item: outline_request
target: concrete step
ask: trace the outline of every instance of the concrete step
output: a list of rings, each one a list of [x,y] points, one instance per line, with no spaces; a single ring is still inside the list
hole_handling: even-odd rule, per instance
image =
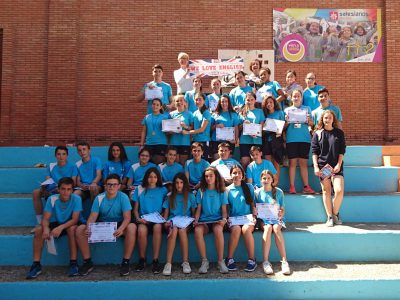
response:
[[[287,253],[289,261],[400,261],[400,253],[397,248],[400,243],[400,224],[361,224],[354,223],[328,228],[323,224],[293,223],[288,226],[284,233]],[[20,228],[0,228],[0,265],[30,265],[32,258],[32,235],[28,234],[31,228],[24,227]],[[92,245],[92,259],[97,264],[116,264],[120,263],[123,247],[123,241],[119,240],[115,243],[100,243]],[[64,265],[68,260],[67,238],[64,236],[55,242],[59,255],[57,256],[50,255],[44,249],[42,262],[46,265]],[[200,258],[195,245],[194,236],[190,232],[189,237],[189,257],[191,262],[199,262]],[[216,257],[213,234],[208,234],[205,238],[207,246],[208,258],[212,261],[216,261]],[[254,233],[256,257],[259,261],[262,257],[262,232],[258,231]],[[242,238],[235,253],[235,259],[240,262],[247,261],[247,253]],[[164,235],[161,250],[160,261],[165,262],[166,244],[166,236]],[[270,257],[271,261],[279,261],[277,249],[273,243]],[[174,255],[174,261],[181,261],[180,250],[177,245]],[[147,254],[149,260],[152,256],[150,241]],[[226,251],[229,234],[225,232],[225,249]],[[137,260],[137,246],[133,256],[133,261]]]
[[[220,275],[213,264],[208,274],[202,275],[197,274],[198,264],[192,264],[192,273],[188,275],[182,275],[179,265],[174,265],[172,276],[154,275],[148,270],[140,273],[131,272],[129,276],[122,278],[118,276],[118,266],[97,266],[93,272],[85,277],[70,278],[65,276],[66,269],[44,266],[42,274],[36,280],[28,281],[24,279],[27,268],[17,267],[0,267],[0,273],[3,277],[0,287],[1,299],[23,300],[47,299],[51,294],[51,299],[104,299],[123,300],[127,299],[127,295],[135,295],[135,299],[173,299],[203,299],[207,297],[211,299],[361,299],[397,299],[400,292],[400,263],[370,263],[366,262],[350,263],[332,263],[306,262],[304,263],[291,263],[292,274],[288,276],[281,275],[279,264],[272,264],[276,274],[267,276],[263,273],[261,265],[252,274],[241,271]],[[239,269],[243,269],[245,264],[238,264]]]
[[[386,166],[393,166],[400,167],[400,155],[394,155],[392,156],[383,156],[383,165]]]
[[[346,222],[370,222],[391,223],[400,222],[400,193],[381,194],[353,193],[345,195],[341,211],[341,218]],[[286,215],[286,220],[288,223],[297,222],[324,222],[326,217],[322,201],[321,195],[300,195],[285,195]],[[18,197],[11,197],[12,195],[2,194],[0,197],[0,211],[7,211],[0,220],[0,227],[33,226],[36,224],[36,220],[32,203],[31,195],[23,194]],[[84,202],[85,210],[85,216],[90,212],[90,203]]]

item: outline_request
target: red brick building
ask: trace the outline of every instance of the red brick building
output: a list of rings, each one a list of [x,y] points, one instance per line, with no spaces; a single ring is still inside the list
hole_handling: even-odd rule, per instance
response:
[[[195,1],[59,0],[38,0],[34,1],[2,0],[0,4],[1,53],[0,145],[30,145],[53,144],[84,139],[97,144],[107,144],[114,139],[132,143],[138,142],[141,128],[140,123],[145,113],[145,105],[137,102],[136,97],[143,83],[151,80],[151,66],[155,63],[161,63],[164,68],[164,80],[174,86],[172,73],[178,66],[176,59],[178,51],[188,52],[192,58],[217,58],[218,49],[272,49],[272,8],[278,4],[274,1],[211,1],[207,0]],[[276,79],[283,84],[285,70],[294,67],[302,84],[307,71],[313,71],[317,74],[318,82],[328,87],[334,100],[342,109],[344,120],[344,128],[349,144],[400,144],[400,130],[398,124],[400,117],[399,79],[397,73],[400,69],[400,1],[367,0],[327,1],[318,1],[319,8],[382,8],[384,54],[383,63],[318,63],[276,64]],[[279,7],[315,7],[316,2],[308,0],[295,1],[279,1]]]

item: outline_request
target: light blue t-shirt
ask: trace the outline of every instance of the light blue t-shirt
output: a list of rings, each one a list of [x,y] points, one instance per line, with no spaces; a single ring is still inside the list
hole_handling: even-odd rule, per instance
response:
[[[267,192],[262,188],[260,188],[255,191],[255,202],[258,203],[262,203],[273,204],[274,202],[279,205],[279,208],[283,208],[285,207],[284,200],[284,194],[282,190],[278,188],[276,188],[276,197],[275,202],[272,196],[272,191]],[[264,224],[275,224],[275,223],[268,220],[263,219]]]
[[[125,160],[122,164],[121,161],[108,161],[104,164],[103,169],[103,180],[104,180],[111,174],[117,174],[121,179],[121,180],[126,177],[132,165],[132,164],[129,160]]]
[[[48,176],[52,178],[54,182],[54,184],[50,184],[46,186],[47,191],[51,191],[57,188],[58,182],[61,178],[66,177],[75,177],[78,175],[78,171],[76,165],[68,162],[63,166],[59,166],[56,161],[55,163],[50,163],[46,171],[46,176]]]
[[[207,96],[205,105],[209,108],[210,112],[216,111],[215,110],[218,104],[218,102],[221,96],[220,94],[212,93]]]
[[[226,127],[234,127],[240,124],[239,115],[235,112],[228,112],[224,111],[219,114],[216,113],[212,114],[211,125],[215,125],[222,124]],[[216,142],[216,130],[215,128],[212,132],[211,140]]]
[[[317,125],[319,120],[321,117],[322,113],[326,110],[330,110],[334,112],[336,117],[339,122],[342,122],[343,118],[342,119],[342,114],[340,108],[337,106],[331,105],[323,109],[321,106],[312,111],[312,116],[314,125]]]
[[[242,186],[236,186],[232,183],[231,185],[227,187],[228,193],[229,212],[229,216],[234,216],[232,217],[241,216],[252,214],[251,206],[248,203],[247,205]],[[247,184],[248,187],[253,201],[254,203],[254,188],[251,184]]]
[[[200,182],[202,175],[205,169],[210,166],[209,162],[203,159],[198,163],[195,162],[194,159],[191,159],[186,161],[185,165],[184,170],[189,173],[189,180],[190,184],[195,185],[199,182]]]
[[[147,115],[146,115],[142,121],[142,125],[146,125],[146,133],[145,144],[148,145],[166,145],[167,143],[167,138],[166,134],[162,131],[162,120],[170,119],[169,118],[169,114],[166,113],[155,115],[152,113]]]
[[[191,112],[186,110],[182,112],[180,112],[177,110],[170,112],[170,117],[173,119],[179,119],[187,126],[189,126],[193,124],[193,116]],[[190,135],[186,134],[187,135],[180,133],[173,133],[170,138],[170,145],[179,146],[190,146]]]
[[[98,171],[102,171],[102,165],[100,159],[92,156],[89,161],[85,162],[82,161],[84,160],[78,160],[80,161],[76,162],[76,166],[78,170],[78,175],[82,184],[91,184],[96,177],[96,172]]]
[[[158,166],[161,171],[162,179],[164,183],[167,182],[171,182],[174,180],[173,179],[177,173],[184,172],[184,169],[182,165],[176,162],[174,162],[174,163],[170,165],[166,163],[162,163],[158,165]]]
[[[253,88],[251,86],[247,85],[243,88],[242,88],[238,86],[231,90],[229,94],[231,100],[232,106],[237,106],[242,107],[245,103],[246,93],[251,92],[253,92]]]
[[[304,90],[303,97],[303,105],[308,106],[309,106],[312,111],[319,107],[320,105],[319,101],[318,100],[318,91],[326,87],[318,85],[316,85],[312,88],[308,88],[308,87]]]
[[[207,120],[208,122],[206,129],[201,133],[193,135],[193,141],[198,142],[205,142],[210,141],[210,137],[211,119],[211,114],[208,109],[201,113],[200,110],[196,110],[193,114],[194,128],[195,130],[201,128],[202,124],[204,120]]]
[[[196,200],[197,204],[202,206],[200,215],[199,222],[203,222],[218,221],[222,219],[222,208],[221,210],[222,205],[228,204],[227,192],[219,193],[215,190],[209,190],[207,189],[204,191],[199,190],[196,195]]]
[[[166,188],[162,187],[148,188],[146,189],[140,186],[136,188],[132,196],[132,200],[139,203],[139,215],[142,216],[142,215],[157,212],[161,214],[162,212],[163,203],[165,199],[168,192]]]
[[[241,124],[243,124],[245,120],[247,120],[251,122],[249,123],[260,124],[265,121],[265,118],[264,113],[262,109],[254,108],[253,110],[249,110],[246,116],[240,115]],[[262,143],[262,138],[260,137],[253,138],[252,136],[247,135],[243,135],[243,132],[240,137],[240,144],[254,144],[261,145]]]
[[[188,111],[192,112],[192,113],[196,111],[197,109],[197,107],[195,101],[195,97],[196,91],[194,90],[190,90],[185,93],[185,99],[187,103],[188,109]]]
[[[97,196],[94,201],[92,207],[91,212],[99,213],[98,220],[102,222],[119,222],[123,221],[123,213],[127,211],[131,211],[132,207],[130,202],[128,196],[122,192],[118,191],[116,195],[112,200],[107,197],[107,193],[102,193]]]
[[[236,160],[233,158],[229,158],[225,160],[219,159],[216,160],[211,163],[211,166],[216,167],[218,170],[218,165],[225,165],[229,170],[229,171],[235,166],[240,165],[240,163]],[[227,180],[231,179],[230,176],[227,178],[223,178],[226,180]],[[223,176],[223,173],[222,175],[219,169],[218,171],[219,171],[221,176]]]
[[[70,198],[67,202],[63,202],[60,198],[60,194],[56,194],[51,196],[47,199],[44,211],[51,214],[50,222],[57,222],[63,224],[71,220],[73,212],[82,212],[82,202],[81,197],[75,194],[71,194]],[[82,215],[80,213],[79,221],[84,222]]]
[[[258,187],[262,187],[260,178],[262,171],[267,170],[271,171],[271,173],[275,175],[277,172],[274,166],[269,160],[263,159],[261,163],[259,164],[258,164],[254,161],[251,162],[248,166],[246,172],[246,176],[248,179],[252,179],[252,184]]]
[[[161,83],[157,83],[154,81],[152,81],[144,85],[143,90],[147,87],[148,84],[150,85],[154,85],[162,88],[163,96],[162,100],[161,98],[162,104],[163,105],[169,105],[169,99],[172,95],[172,89],[170,85],[169,84],[162,81]],[[148,100],[150,101],[147,101],[147,113],[150,114],[152,113],[152,100]]]
[[[288,127],[287,128],[286,143],[298,142],[311,143],[311,137],[310,133],[308,129],[308,124],[306,123],[289,123]],[[285,114],[287,115],[290,110],[294,110],[298,109],[307,110],[307,114],[311,117],[311,111],[309,107],[307,106],[302,105],[299,107],[292,106],[285,109]]]
[[[266,83],[259,89],[258,90],[256,94],[257,98],[257,102],[262,102],[262,99],[265,94],[271,94],[276,100],[278,96],[279,96],[278,91],[282,89],[280,85],[277,81],[270,81]]]
[[[272,113],[267,115],[266,118],[267,119],[272,119],[285,121],[285,115],[283,111],[281,110],[277,110]],[[272,141],[272,134],[276,134],[271,132],[266,131],[267,142],[268,141]]]
[[[136,186],[141,185],[142,183],[143,178],[146,172],[149,168],[154,167],[158,168],[159,167],[155,164],[150,162],[147,164],[143,166],[138,162],[138,163],[133,164],[129,170],[127,177],[129,179],[133,179],[133,185]]]
[[[164,200],[163,207],[164,208],[168,208],[170,209],[168,219],[169,220],[176,216],[192,216],[192,214],[191,209],[197,207],[197,202],[196,204],[195,196],[191,193],[188,194],[188,198],[186,207],[184,206],[183,195],[182,193],[178,193],[176,196],[175,201],[175,207],[171,209],[168,197],[165,202]]]

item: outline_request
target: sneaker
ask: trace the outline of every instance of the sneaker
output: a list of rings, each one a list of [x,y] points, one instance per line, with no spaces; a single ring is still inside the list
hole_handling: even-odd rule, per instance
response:
[[[236,271],[237,269],[236,264],[233,258],[225,258],[225,262],[226,266],[229,271]]]
[[[248,259],[247,265],[245,269],[244,270],[244,271],[249,272],[251,272],[255,271],[255,270],[257,267],[256,261],[251,259]]]
[[[38,264],[32,264],[32,265],[29,272],[27,273],[26,278],[27,279],[32,279],[37,278],[37,276],[41,274],[42,270],[41,264],[40,263]]]
[[[190,274],[191,272],[191,268],[189,262],[183,262],[181,266],[182,266],[182,270],[184,274]]]
[[[229,272],[229,271],[224,261],[225,260],[220,260],[222,261],[218,261],[218,268],[220,272],[220,273],[225,274]]]
[[[326,226],[329,227],[333,227],[334,226],[334,222],[332,216],[329,216],[326,222]]]
[[[268,261],[264,261],[263,264],[263,270],[265,274],[270,275],[274,273],[274,271],[273,271],[271,263]]]
[[[130,268],[129,261],[123,261],[120,266],[120,276],[128,276],[130,273]]]
[[[337,215],[333,214],[333,221],[335,225],[342,225],[342,220],[340,219],[339,212]]]
[[[296,194],[296,191],[295,186],[291,185],[289,190],[289,194]]]
[[[68,274],[69,277],[73,277],[79,275],[79,273],[78,264],[76,263],[70,263],[69,267]]]
[[[304,186],[303,191],[303,193],[308,194],[315,194],[315,191],[308,185],[306,186]]]
[[[199,274],[206,274],[208,272],[209,266],[209,261],[206,259],[202,259],[202,261],[201,265],[199,269]]]
[[[79,269],[79,273],[81,276],[85,276],[89,274],[89,273],[93,271],[94,267],[93,262],[91,261],[86,261],[88,262],[84,262],[83,264]]]
[[[135,267],[135,271],[138,272],[140,272],[144,270],[145,266],[145,260],[144,258],[140,258],[138,262]]]
[[[171,263],[166,263],[165,265],[162,273],[164,274],[162,275],[169,276],[170,276],[172,272],[171,271],[172,267]]]
[[[154,259],[152,265],[152,271],[154,274],[158,274],[162,272],[162,268],[160,264],[158,259]]]
[[[287,261],[283,261],[282,260],[281,265],[282,274],[286,275],[290,275],[291,271],[289,265]]]

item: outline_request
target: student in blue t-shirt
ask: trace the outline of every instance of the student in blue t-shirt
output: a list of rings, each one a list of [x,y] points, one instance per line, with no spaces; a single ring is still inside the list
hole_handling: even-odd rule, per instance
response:
[[[128,181],[127,185],[129,190],[133,190],[138,186],[142,184],[143,177],[145,173],[148,169],[153,167],[157,167],[157,165],[151,162],[150,161],[150,151],[145,147],[141,149],[140,150],[138,154],[139,159],[139,163],[134,163],[131,167],[127,175]]]
[[[219,100],[220,99],[222,94],[221,81],[217,78],[213,78],[211,81],[210,85],[211,87],[212,93],[207,96],[206,102],[206,106],[209,108],[210,112],[214,112],[216,110]]]
[[[310,107],[302,105],[302,92],[299,90],[293,90],[291,97],[293,104],[292,106],[285,109],[285,117],[288,122],[284,125],[287,127],[286,142],[286,148],[289,161],[289,176],[290,186],[289,193],[294,194],[296,193],[295,185],[295,181],[297,161],[299,161],[300,171],[301,178],[303,182],[303,193],[312,194],[316,193],[309,187],[308,173],[308,166],[307,166],[309,155],[311,142],[311,138],[308,126],[312,126],[311,114]],[[291,112],[298,112],[299,110],[306,111],[307,118],[305,123],[291,122],[290,119]]]
[[[187,160],[184,167],[185,173],[189,181],[189,183],[192,189],[197,190],[200,186],[200,181],[203,173],[206,168],[210,166],[209,162],[203,159],[202,160],[203,150],[203,144],[194,142],[191,147],[191,151],[193,158],[189,160]]]
[[[171,219],[178,216],[185,216],[190,217],[194,215],[195,209],[197,206],[194,195],[190,192],[190,186],[187,178],[184,173],[177,173],[173,178],[171,194],[168,196],[167,201],[164,201],[163,208],[165,208],[163,215],[165,219],[170,221],[165,223],[165,227],[168,232],[167,244],[166,263],[163,270],[163,275],[170,276],[172,269],[172,259],[176,243],[177,236],[179,235],[182,259],[182,270],[185,275],[191,273],[191,268],[189,263],[188,250],[188,237],[187,235],[188,227],[184,228],[179,228],[175,226]]]
[[[242,71],[238,71],[240,72],[235,73],[235,80],[237,85],[238,86],[231,90],[229,94],[233,107],[237,113],[238,112],[239,112],[241,108],[245,105],[246,94],[250,92],[253,92],[253,88],[247,84],[245,77],[247,75]]]
[[[230,185],[232,183],[232,179],[230,175],[230,171],[235,165],[239,165],[239,162],[232,158],[231,155],[230,145],[225,142],[223,142],[218,145],[218,154],[219,158],[211,163],[211,166],[216,167],[224,181],[226,185]]]
[[[145,116],[142,122],[143,127],[142,128],[140,143],[140,147],[146,146],[150,151],[152,155],[152,159],[155,164],[158,164],[164,161],[167,145],[168,143],[166,133],[162,131],[162,121],[168,119],[169,119],[169,114],[165,114],[160,99],[155,98],[152,102],[152,113]]]
[[[266,170],[261,173],[261,178],[262,188],[257,189],[255,192],[255,202],[274,205],[278,212],[275,219],[260,219],[263,231],[263,270],[268,276],[274,273],[272,266],[269,261],[269,257],[272,233],[275,235],[275,240],[281,259],[281,267],[283,275],[290,275],[291,271],[287,259],[283,234],[281,229],[284,225],[284,216],[285,212],[284,203],[284,195],[282,190],[275,187],[273,175],[270,171]]]
[[[66,177],[72,177],[74,187],[76,184],[77,169],[75,165],[68,162],[68,148],[64,146],[57,146],[55,150],[55,156],[57,161],[49,164],[46,173],[46,181],[51,179],[54,183],[43,185],[39,188],[33,191],[32,199],[38,225],[41,224],[43,215],[43,207],[42,198],[46,199],[51,195],[58,193],[58,182],[61,178]]]
[[[227,221],[227,203],[228,205],[227,195],[224,182],[218,171],[215,167],[208,167],[204,172],[201,179],[200,187],[196,195],[197,208],[195,214],[194,226],[195,226],[194,232],[196,244],[202,261],[199,271],[200,274],[204,274],[208,272],[209,264],[206,253],[206,246],[204,237],[208,232],[213,231],[215,238],[215,245],[217,250],[218,264],[219,271],[222,273],[229,273],[224,261],[224,240],[223,229]]]
[[[152,67],[153,81],[145,84],[142,91],[138,97],[138,100],[141,101],[147,100],[147,112],[149,115],[152,111],[152,105],[153,99],[146,99],[146,89],[161,89],[162,97],[161,101],[164,110],[169,112],[171,107],[170,103],[172,98],[172,89],[169,84],[162,81],[163,73],[163,69],[161,65],[157,64]]]
[[[178,95],[174,98],[176,110],[170,112],[170,119],[180,119],[182,128],[182,130],[190,131],[193,127],[193,116],[191,112],[186,109],[186,102],[183,95]],[[171,133],[169,144],[177,149],[178,156],[177,159],[182,166],[184,165],[188,158],[190,153],[190,135],[184,134],[182,132],[178,133]]]
[[[154,213],[162,214],[162,206],[168,192],[166,188],[162,186],[162,179],[158,168],[151,168],[146,171],[144,176],[142,185],[135,189],[132,199],[134,203],[134,208],[133,213],[138,225],[139,258],[138,263],[134,269],[139,272],[144,270],[146,262],[146,252],[149,233],[152,233],[152,240],[153,256],[152,271],[155,275],[161,272],[162,268],[159,262],[159,256],[162,239],[162,224],[158,223],[151,223],[143,218],[144,215]]]
[[[280,85],[277,81],[270,81],[271,72],[269,68],[265,67],[267,68],[261,68],[259,72],[260,78],[262,81],[263,85],[257,90],[256,95],[256,102],[260,104],[262,104],[264,96],[268,95],[274,97],[279,103],[286,99],[285,98],[283,90]]]
[[[187,104],[187,109],[192,113],[194,113],[197,109],[196,101],[195,100],[195,95],[199,93],[201,94],[202,92],[202,81],[201,77],[196,77],[194,78],[193,79],[193,89],[189,91],[186,92],[184,97]]]
[[[274,181],[277,182],[277,172],[273,164],[268,160],[262,158],[263,153],[259,146],[252,146],[250,150],[250,155],[253,160],[248,166],[246,171],[247,183],[254,185],[257,188],[261,187],[260,177],[261,173],[265,170],[270,170],[274,177]]]
[[[229,213],[229,217],[228,221],[230,233],[228,248],[228,255],[225,260],[228,270],[232,271],[237,270],[235,261],[234,260],[234,254],[238,244],[241,235],[243,235],[248,255],[248,260],[246,268],[244,270],[247,272],[251,272],[255,270],[257,266],[255,257],[253,232],[255,223],[254,194],[254,190],[253,185],[246,183],[243,169],[239,164],[231,169],[231,175],[233,179],[233,183],[227,187],[228,193]],[[231,218],[236,217],[245,216],[248,215],[252,216],[252,222],[245,225],[231,225]]]
[[[319,107],[318,97],[318,93],[320,90],[325,88],[326,87],[317,84],[316,81],[316,77],[315,73],[311,72],[306,75],[305,81],[307,86],[303,93],[303,105],[308,106],[310,107],[311,111],[312,111]]]
[[[78,154],[82,158],[76,164],[78,170],[77,183],[77,189],[73,192],[80,196],[83,200],[90,197],[90,200],[93,201],[96,196],[101,192],[102,166],[100,159],[96,157],[92,157],[91,154],[90,145],[86,142],[83,141],[76,144]]]
[[[77,247],[75,239],[75,232],[79,221],[84,221],[81,219],[82,203],[81,198],[74,194],[73,193],[74,182],[72,178],[68,177],[63,177],[58,182],[58,190],[59,194],[52,195],[47,200],[41,225],[35,228],[33,243],[33,263],[30,270],[27,274],[26,279],[34,279],[41,273],[42,269],[40,262],[44,241],[50,239],[50,237],[57,238],[65,234],[68,236],[68,244],[70,252],[70,265],[68,273],[69,276],[74,276],[78,275],[77,255]]]
[[[128,196],[120,191],[121,180],[117,174],[110,174],[105,180],[104,186],[106,191],[97,196],[93,203],[91,211],[87,221],[87,225],[83,225],[79,226],[76,233],[77,243],[83,258],[83,264],[79,269],[79,273],[81,276],[85,276],[91,272],[94,267],[91,257],[90,248],[88,242],[88,238],[90,238],[90,224],[97,222],[117,222],[117,228],[113,235],[117,238],[124,236],[124,246],[123,257],[120,269],[120,275],[125,276],[129,275],[129,263],[136,241],[136,224],[131,223],[131,212],[132,208]]]
[[[297,75],[295,70],[287,70],[286,73],[286,87],[283,89],[284,91],[285,100],[281,102],[282,111],[289,107],[293,105],[292,94],[293,90],[297,90],[303,93],[303,89],[301,85],[297,83]]]
[[[337,120],[337,124],[339,129],[342,129],[342,122],[343,120],[341,111],[339,107],[330,104],[330,98],[328,89],[324,88],[318,91],[318,100],[320,104],[320,106],[314,110],[312,112],[312,117],[314,125],[315,126],[317,125],[320,120],[322,113],[327,110],[332,110],[335,115]]]
[[[127,187],[127,182],[128,180],[127,175],[130,169],[132,164],[130,160],[128,159],[125,148],[121,142],[114,142],[110,144],[108,151],[108,161],[104,164],[103,168],[102,177],[107,178],[111,174],[116,174],[120,177],[121,181],[121,186],[120,190],[125,191]]]
[[[167,188],[170,190],[173,178],[174,178],[177,173],[184,172],[184,169],[182,165],[176,162],[177,156],[177,150],[174,146],[170,146],[167,148],[166,157],[166,162],[159,164],[158,166],[161,172],[162,178],[164,185],[168,184]]]

